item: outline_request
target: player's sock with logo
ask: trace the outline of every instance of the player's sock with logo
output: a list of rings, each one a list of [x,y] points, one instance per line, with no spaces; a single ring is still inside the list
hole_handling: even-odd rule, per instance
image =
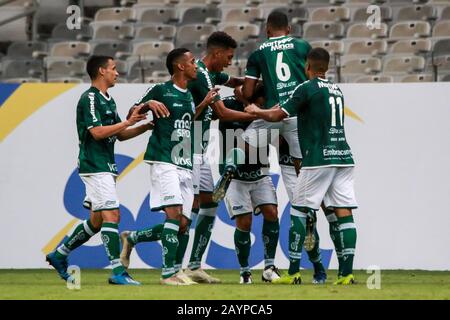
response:
[[[243,271],[248,271],[249,267],[248,259],[250,254],[251,244],[250,231],[243,231],[237,228],[236,227],[234,234],[234,238],[235,248],[240,266],[241,266],[241,275]]]
[[[161,239],[161,234],[164,226],[163,224],[159,224],[154,226],[153,227],[140,230],[131,232],[130,233],[127,239],[132,245],[136,245],[137,243],[144,242],[148,242],[157,241]]]
[[[89,240],[92,236],[96,234],[99,230],[95,229],[91,223],[89,219],[81,223],[76,227],[72,233],[57,249],[55,255],[59,259],[63,259],[67,257],[71,251],[75,249],[83,244]]]
[[[335,247],[337,257],[339,266],[338,275],[339,276],[343,275],[342,274],[342,268],[343,264],[342,259],[342,247],[341,234],[339,228],[339,223],[337,218],[333,210],[326,209],[325,214],[329,224],[329,233]]]
[[[289,232],[289,258],[290,264],[288,274],[292,275],[298,272],[300,268],[300,263],[302,252],[304,242],[306,234],[306,213],[300,211],[292,207],[291,210],[291,226]]]
[[[189,269],[194,270],[200,268],[203,255],[209,242],[211,236],[211,232],[214,224],[217,208],[217,203],[213,203],[209,204],[201,205],[197,219],[193,245],[189,265],[188,264]]]
[[[118,228],[118,224],[116,223],[105,222],[102,224],[101,233],[102,241],[106,250],[106,252],[111,264],[113,273],[116,275],[123,273],[125,269],[121,263],[119,258],[120,254],[120,244]]]
[[[279,220],[273,221],[269,221],[264,218],[262,231],[263,237],[264,247],[264,251],[265,267],[274,265],[275,255],[279,237]]]
[[[163,257],[162,276],[164,278],[168,278],[175,274],[174,265],[177,252],[178,244],[178,239],[179,223],[177,220],[167,219],[164,224],[164,226],[161,237]]]
[[[315,225],[314,231],[315,239],[315,243],[314,247],[311,251],[307,251],[308,256],[310,260],[314,267],[314,271],[316,274],[321,272],[325,273],[325,271],[324,267],[322,263],[322,260],[320,248],[320,239]]]
[[[183,259],[184,258],[187,247],[189,240],[190,222],[189,222],[184,233],[180,234],[179,232],[178,237],[178,245],[175,262],[175,272],[181,271]]]
[[[353,273],[353,262],[355,251],[357,237],[356,228],[352,215],[340,218],[338,217],[339,226],[341,234],[343,246],[342,255],[342,276],[346,276]]]

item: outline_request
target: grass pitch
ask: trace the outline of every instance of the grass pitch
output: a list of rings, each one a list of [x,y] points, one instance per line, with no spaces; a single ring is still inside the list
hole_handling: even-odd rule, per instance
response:
[[[239,278],[239,272],[235,270],[218,270],[208,271],[214,276],[222,279],[223,283],[215,285],[199,285],[180,287],[163,286],[159,284],[160,270],[138,269],[130,270],[130,274],[144,285],[137,287],[110,286],[107,282],[110,270],[81,270],[81,290],[69,290],[54,270],[0,270],[0,299],[115,299],[119,300],[135,299],[182,300],[186,298],[196,300],[249,300],[254,299],[258,300],[327,299],[450,299],[450,272],[406,271],[381,271],[381,289],[368,289],[366,283],[369,276],[365,271],[355,271],[355,277],[358,283],[351,286],[336,286],[332,284],[335,279],[336,270],[329,270],[327,283],[323,285],[311,285],[312,274],[310,270],[302,270],[302,285],[274,285],[261,282],[261,270],[254,270],[253,275],[254,284],[244,286],[238,284]]]

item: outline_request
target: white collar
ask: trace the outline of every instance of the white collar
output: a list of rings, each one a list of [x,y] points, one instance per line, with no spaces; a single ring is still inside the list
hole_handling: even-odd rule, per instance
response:
[[[112,100],[111,99],[111,97],[109,94],[108,98],[103,92],[99,90],[100,94],[108,101]]]
[[[288,35],[284,35],[282,36],[274,37],[270,37],[269,40],[278,39],[285,37],[289,36]]]
[[[185,93],[187,92],[187,89],[183,89],[179,87],[174,83],[173,82],[173,87],[179,91]]]

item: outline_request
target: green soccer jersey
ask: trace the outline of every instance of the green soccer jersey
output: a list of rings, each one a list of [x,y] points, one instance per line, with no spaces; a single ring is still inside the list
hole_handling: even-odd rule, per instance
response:
[[[189,82],[188,88],[192,95],[196,106],[198,106],[204,99],[210,90],[214,88],[217,85],[223,85],[229,81],[230,76],[222,72],[209,72],[202,60],[197,60],[197,79]],[[213,111],[211,107],[207,106],[199,116],[196,121],[202,121],[201,125],[202,129],[201,135],[194,132],[194,152],[197,154],[201,154],[205,151],[209,141],[209,135],[204,137],[205,132],[210,129]],[[214,98],[213,102],[220,100],[220,95],[218,95]]]
[[[116,140],[116,136],[112,136],[98,141],[96,141],[88,130],[94,127],[112,125],[121,122],[114,99],[110,96],[106,96],[95,87],[91,87],[81,95],[77,107],[77,115],[76,119],[79,142],[79,149],[78,166],[80,175],[88,175],[98,173],[107,173],[118,174],[117,167],[114,156],[114,144]]]
[[[342,93],[337,85],[321,78],[315,78],[298,86],[289,100],[280,106],[290,117],[298,114],[299,139],[303,157],[302,168],[354,166],[353,156],[350,148],[346,140],[344,128],[344,98]]]
[[[231,148],[239,147],[237,143],[237,139],[233,134],[231,137],[230,133],[234,133],[239,134],[239,131],[243,132],[249,126],[250,122],[239,122],[219,121],[219,129],[223,138],[224,139],[220,139],[221,163],[219,166],[219,173],[223,175],[225,158]],[[246,164],[239,165],[234,177],[235,180],[246,181],[250,182],[259,180],[267,175],[268,168],[269,164],[264,165],[259,157],[259,151],[255,164],[248,164],[249,159],[246,159]],[[224,105],[228,108],[237,111],[244,111],[244,105],[240,102],[236,100],[234,96],[223,98]],[[234,142],[227,141],[227,138],[232,138]],[[268,155],[268,146],[265,150],[265,154]],[[227,136],[227,130],[229,131]]]
[[[294,167],[294,160],[291,155],[290,157],[289,147],[288,143],[285,141],[282,143],[280,143],[278,153],[279,151],[279,165],[286,166],[290,166]]]
[[[278,37],[270,38],[263,43],[249,56],[246,68],[246,77],[254,79],[262,78],[265,89],[266,99],[265,107],[269,108],[288,99],[297,85],[307,80],[304,70],[307,56],[312,47],[306,41],[289,36]]]
[[[168,163],[184,169],[192,170],[192,149],[191,136],[195,107],[191,93],[187,90],[178,88],[171,80],[164,83],[151,86],[140,100],[135,105],[151,100],[155,100],[164,104],[170,112],[170,116],[166,118],[154,118],[153,121],[155,125],[152,131],[143,160],[149,163]]]

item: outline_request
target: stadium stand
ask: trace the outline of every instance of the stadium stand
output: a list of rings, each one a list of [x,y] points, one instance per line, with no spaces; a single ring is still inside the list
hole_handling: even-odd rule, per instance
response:
[[[165,60],[165,55],[174,47],[187,47],[199,58],[205,53],[205,40],[212,31],[222,30],[233,36],[238,42],[234,63],[227,71],[232,75],[242,76],[245,71],[244,63],[248,57],[266,38],[264,22],[269,14],[275,10],[287,13],[292,29],[292,36],[307,39],[313,47],[322,46],[332,53],[330,77],[345,81],[378,83],[383,82],[402,82],[449,81],[450,65],[450,0],[199,0],[1,0],[0,5],[0,82],[27,82],[46,81],[71,82],[84,81],[82,69],[87,57],[92,54],[107,54],[116,58],[122,82],[156,81],[167,77],[164,67],[155,62]],[[66,8],[71,5],[79,6],[81,15],[76,28],[68,28],[66,22],[69,16]],[[381,18],[376,24],[371,18],[375,14]]]

